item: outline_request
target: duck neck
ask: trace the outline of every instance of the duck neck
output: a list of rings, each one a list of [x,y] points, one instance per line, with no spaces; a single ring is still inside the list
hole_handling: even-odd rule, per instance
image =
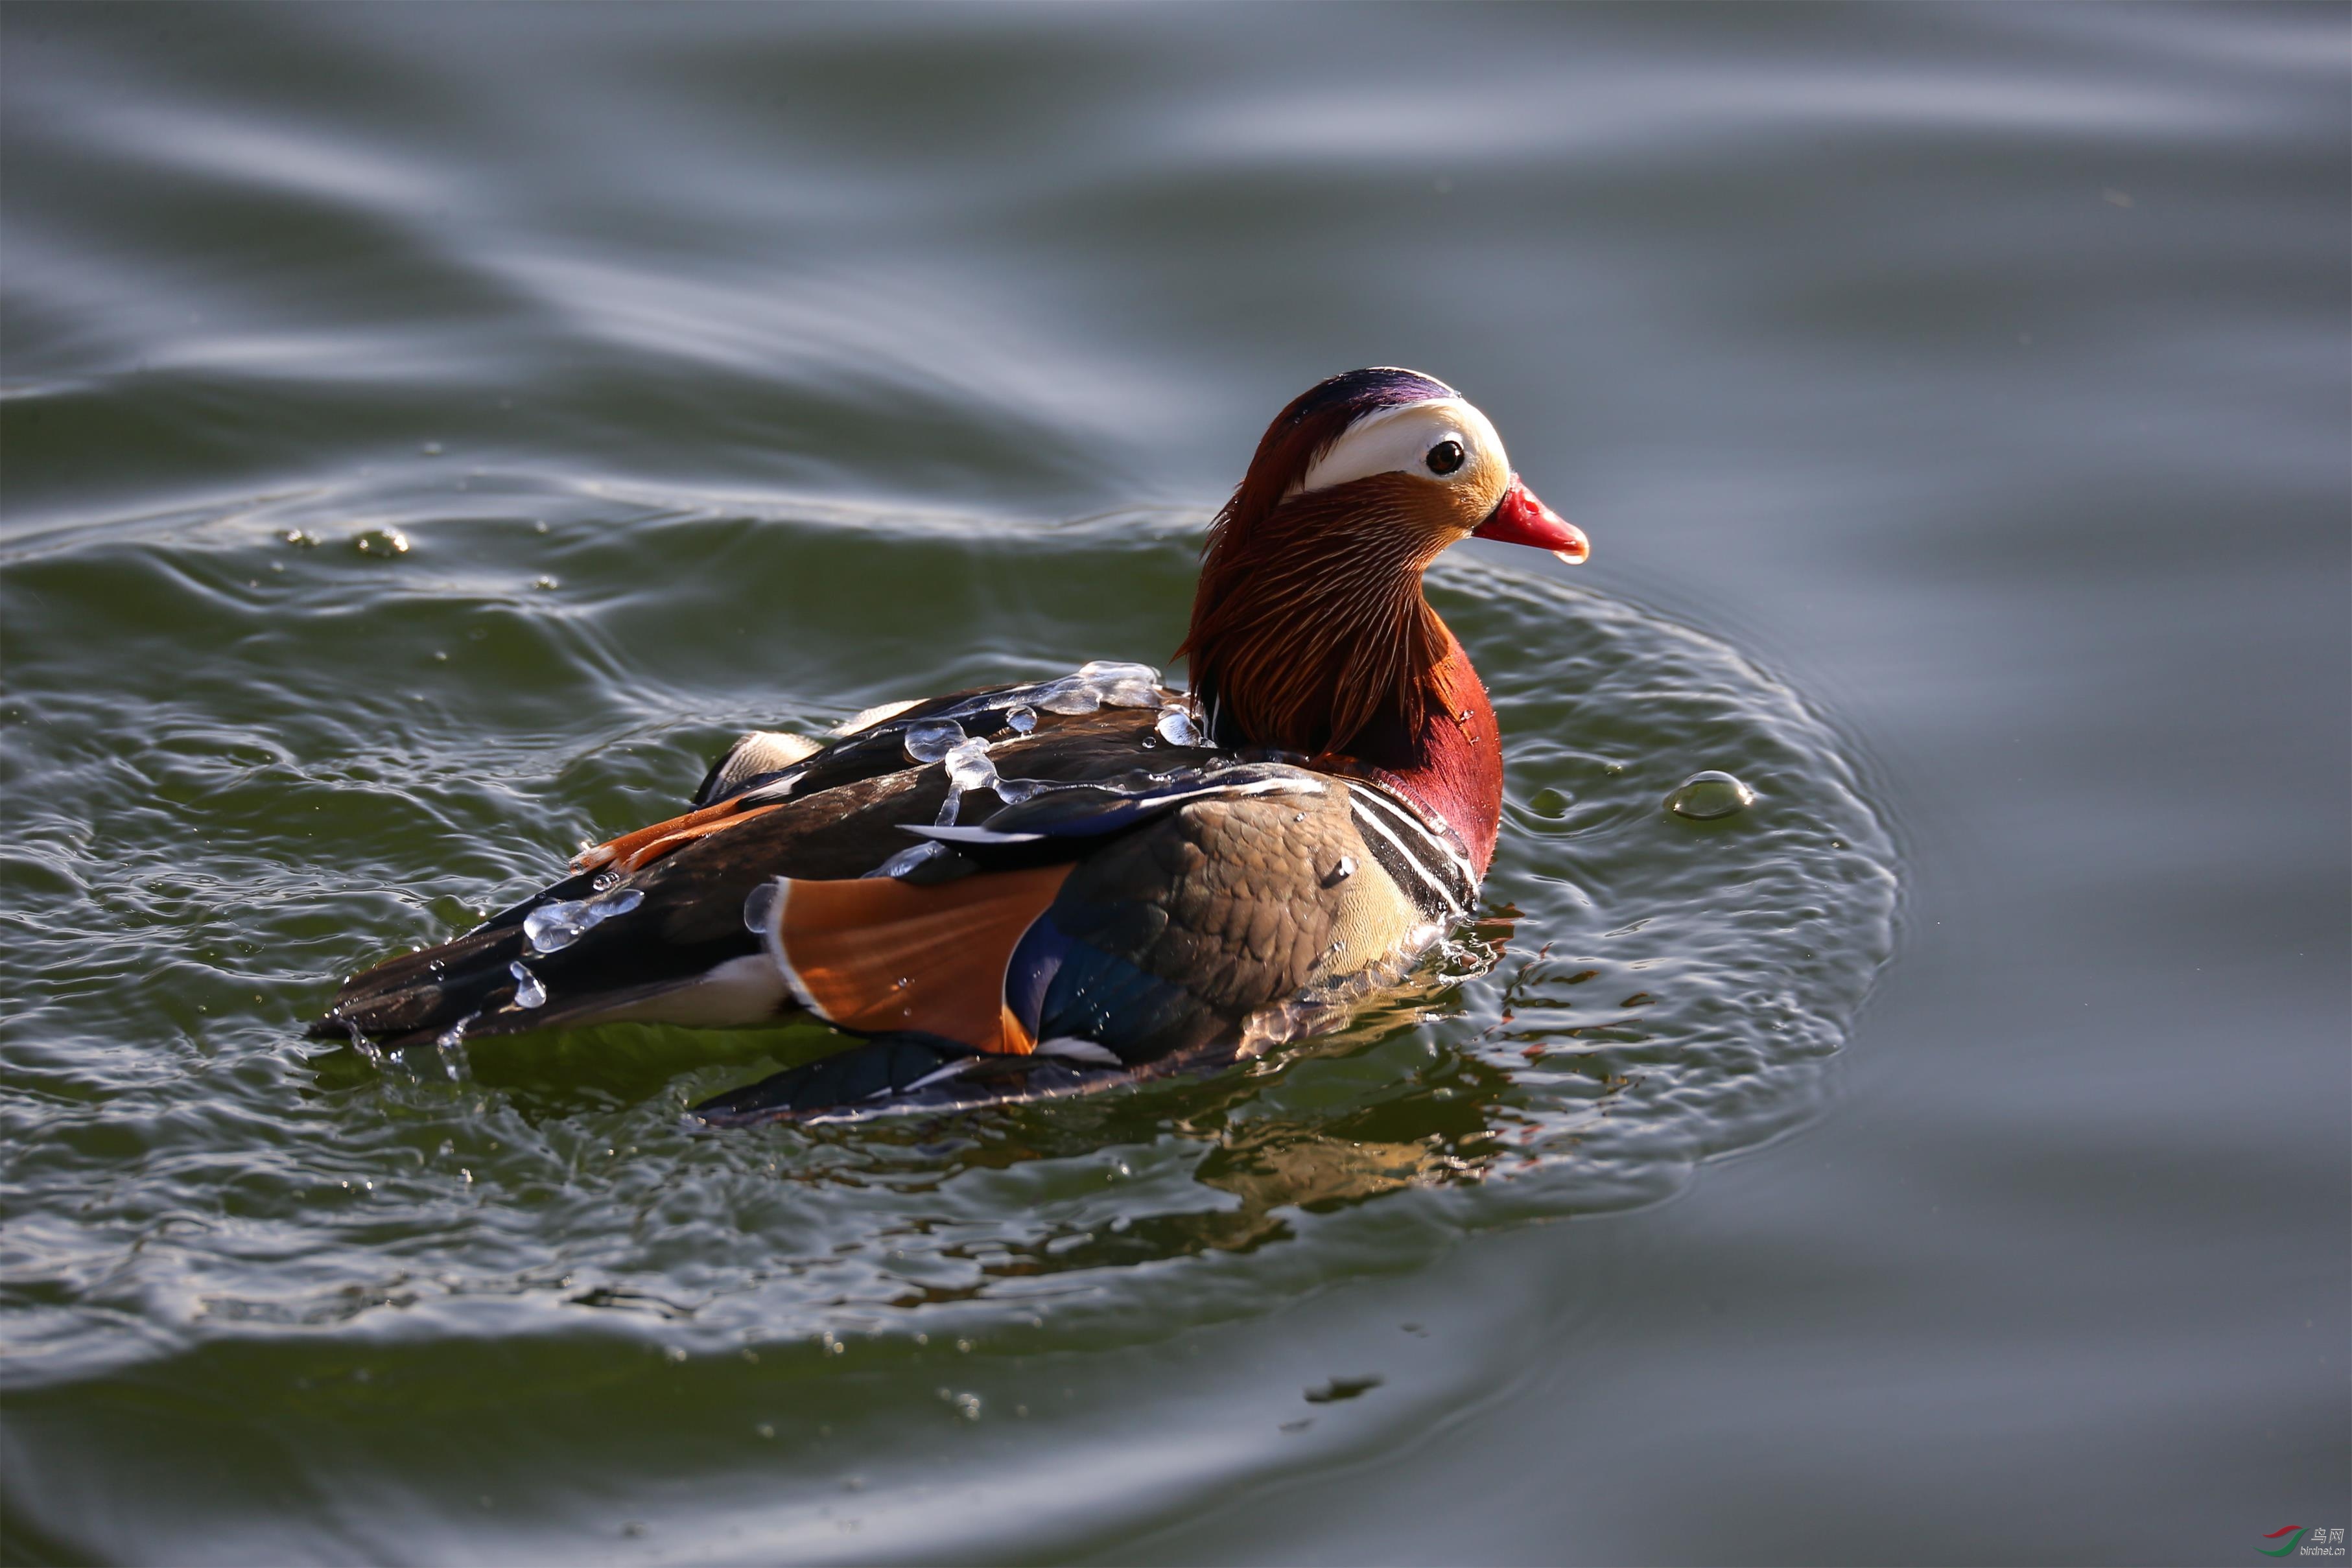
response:
[[[1400,792],[1457,832],[1481,875],[1491,858],[1499,824],[1502,775],[1498,728],[1486,694],[1463,647],[1422,595],[1422,571],[1451,538],[1429,538],[1409,530],[1367,526],[1359,495],[1345,553],[1330,549],[1331,519],[1317,517],[1312,496],[1278,507],[1243,537],[1224,528],[1212,535],[1185,645],[1193,689],[1211,715],[1221,745],[1269,747],[1306,754],[1318,768],[1364,775]]]
[[[1443,699],[1424,711],[1417,726],[1402,715],[1382,714],[1340,753],[1327,755],[1318,761],[1342,772],[1360,769],[1402,794],[1458,833],[1481,879],[1491,861],[1498,835],[1503,779],[1499,727],[1484,685],[1458,641],[1438,620],[1446,650],[1432,672],[1432,685]]]

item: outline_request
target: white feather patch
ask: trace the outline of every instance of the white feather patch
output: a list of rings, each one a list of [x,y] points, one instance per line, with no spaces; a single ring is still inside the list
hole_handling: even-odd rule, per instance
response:
[[[1080,1037],[1062,1036],[1041,1041],[1034,1047],[1034,1054],[1055,1057],[1066,1061],[1113,1066],[1124,1065],[1121,1059],[1098,1042]]]
[[[1459,397],[1429,400],[1379,409],[1357,420],[1317,459],[1286,497],[1318,491],[1378,474],[1405,471],[1439,482],[1488,488],[1499,498],[1511,470],[1500,437],[1483,413]],[[1450,439],[1465,447],[1465,462],[1450,475],[1433,475],[1425,464],[1430,450]]]
[[[740,737],[724,758],[707,794],[714,801],[733,794],[751,779],[784,770],[823,748],[823,742],[785,732],[752,731]]]
[[[773,1019],[790,999],[786,984],[766,956],[748,954],[717,965],[692,984],[594,1017],[596,1022],[634,1021],[702,1028],[744,1028]]]
[[[902,701],[882,704],[864,710],[835,727],[832,733],[836,737],[845,737],[856,734],[886,721],[917,706],[921,699],[908,699]]]
[[[793,879],[781,877],[753,893],[746,901],[746,925],[761,940],[768,957],[794,1001],[815,1016],[831,1021],[815,1003],[786,954],[782,935],[784,913],[791,895]],[[761,902],[761,894],[768,894],[766,900]]]

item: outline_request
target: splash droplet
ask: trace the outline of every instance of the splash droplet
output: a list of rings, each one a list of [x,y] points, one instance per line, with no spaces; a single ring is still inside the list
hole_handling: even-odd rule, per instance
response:
[[[352,542],[354,549],[362,555],[377,558],[394,558],[407,553],[412,547],[408,538],[395,528],[372,528],[354,536]]]
[[[436,1039],[436,1049],[446,1076],[452,1082],[462,1082],[470,1075],[470,1064],[463,1043],[467,1028],[479,1016],[478,1011],[467,1014]],[[446,1141],[443,1145],[445,1152],[449,1146]]]
[[[1686,819],[1701,821],[1732,816],[1752,804],[1755,797],[1750,789],[1732,774],[1717,770],[1706,770],[1694,774],[1666,798],[1665,805],[1670,811]]]

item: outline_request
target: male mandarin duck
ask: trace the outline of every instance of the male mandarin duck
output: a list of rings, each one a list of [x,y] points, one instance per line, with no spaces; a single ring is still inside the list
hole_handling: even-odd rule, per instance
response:
[[[1366,994],[1396,981],[1471,908],[1498,836],[1503,772],[1496,717],[1461,644],[1423,597],[1422,573],[1450,544],[1475,535],[1585,559],[1585,538],[1529,493],[1487,418],[1442,382],[1385,367],[1327,379],[1281,411],[1209,533],[1186,642],[1192,693],[1178,695],[1142,664],[1095,664],[1055,681],[965,691],[860,714],[824,745],[775,733],[747,734],[710,768],[688,813],[586,850],[565,879],[446,945],[394,958],[349,980],[312,1034],[394,1049],[458,1038],[626,1020],[732,1029],[814,1016],[862,1042],[695,1106],[708,1124],[824,1119],[1031,1100],[1228,1062],[1329,1025]]]

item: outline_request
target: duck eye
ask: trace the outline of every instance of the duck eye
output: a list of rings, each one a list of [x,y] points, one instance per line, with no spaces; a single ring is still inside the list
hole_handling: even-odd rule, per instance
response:
[[[1448,439],[1432,447],[1425,456],[1425,465],[1432,473],[1440,476],[1451,475],[1462,466],[1465,458],[1465,449],[1459,442]]]

